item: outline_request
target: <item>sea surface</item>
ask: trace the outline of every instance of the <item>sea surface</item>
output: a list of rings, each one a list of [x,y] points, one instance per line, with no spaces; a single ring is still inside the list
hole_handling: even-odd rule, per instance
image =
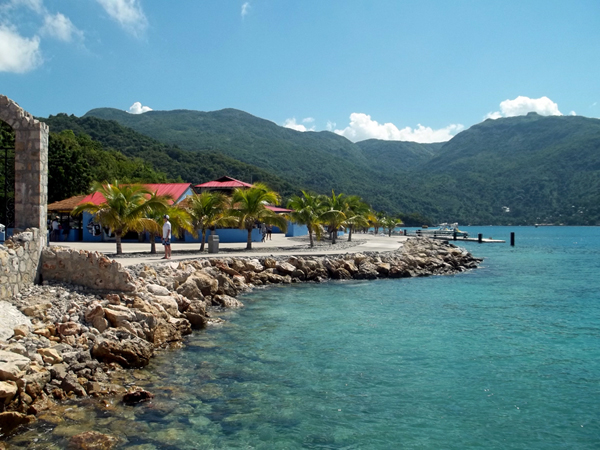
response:
[[[187,339],[185,349],[161,353],[146,370],[136,372],[138,384],[157,395],[153,402],[129,408],[114,402],[102,408],[92,403],[71,403],[54,423],[41,421],[29,431],[8,441],[16,448],[65,448],[70,435],[91,429],[121,437],[120,448],[163,449],[600,449],[600,227],[464,227],[469,233],[507,240],[506,244],[462,243],[476,256],[486,258],[479,269],[457,275],[409,279],[306,284],[255,290],[242,298],[246,308],[225,314],[226,324],[195,333]],[[516,247],[508,245],[511,230],[516,233]]]

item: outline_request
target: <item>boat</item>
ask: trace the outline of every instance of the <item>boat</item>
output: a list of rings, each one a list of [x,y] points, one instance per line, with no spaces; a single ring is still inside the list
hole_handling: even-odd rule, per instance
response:
[[[430,236],[437,237],[437,236],[444,237],[454,237],[467,238],[469,233],[459,230],[458,223],[454,223],[450,224],[446,223],[441,223],[437,228],[416,230],[416,235],[426,237]]]

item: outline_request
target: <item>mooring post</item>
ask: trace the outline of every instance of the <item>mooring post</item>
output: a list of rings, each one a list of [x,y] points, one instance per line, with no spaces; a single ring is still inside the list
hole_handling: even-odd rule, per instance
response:
[[[404,231],[404,236],[408,236],[406,235],[408,234],[406,228]]]
[[[456,241],[457,239],[457,232],[458,231],[454,230],[453,235],[453,240]]]
[[[482,243],[483,236],[480,232],[480,234],[478,234],[478,243]]]
[[[515,246],[515,232],[511,232],[510,237],[510,244],[511,246]]]

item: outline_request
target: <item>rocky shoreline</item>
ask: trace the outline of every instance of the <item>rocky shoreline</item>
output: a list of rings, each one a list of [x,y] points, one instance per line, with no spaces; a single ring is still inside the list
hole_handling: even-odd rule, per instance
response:
[[[288,256],[260,258],[223,256],[214,258],[128,267],[135,289],[127,292],[101,292],[70,284],[49,282],[26,289],[9,301],[25,316],[9,339],[0,343],[0,438],[40,418],[62,400],[81,397],[125,396],[126,401],[148,398],[148,394],[134,388],[126,389],[119,374],[127,370],[146,366],[155,352],[163,348],[180,346],[185,336],[200,328],[219,322],[218,310],[243,307],[237,296],[258,286],[336,280],[394,278],[453,274],[476,268],[482,260],[447,242],[424,239],[410,239],[398,251],[386,253],[357,253],[328,257],[298,257]],[[105,439],[95,435],[89,439]],[[86,440],[79,435],[77,442]]]

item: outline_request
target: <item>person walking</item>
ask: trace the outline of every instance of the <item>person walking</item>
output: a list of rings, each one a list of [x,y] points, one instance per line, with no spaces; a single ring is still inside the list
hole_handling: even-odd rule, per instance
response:
[[[171,239],[172,227],[169,221],[169,216],[165,214],[163,217],[163,230],[162,243],[164,247],[165,255],[162,259],[171,259]]]
[[[271,240],[272,238],[272,233],[273,227],[272,225],[268,225],[267,228],[267,236],[268,240]]]
[[[260,233],[261,231],[262,238],[261,242],[265,242],[267,234],[267,228],[265,224],[266,223],[261,223],[260,228]]]

